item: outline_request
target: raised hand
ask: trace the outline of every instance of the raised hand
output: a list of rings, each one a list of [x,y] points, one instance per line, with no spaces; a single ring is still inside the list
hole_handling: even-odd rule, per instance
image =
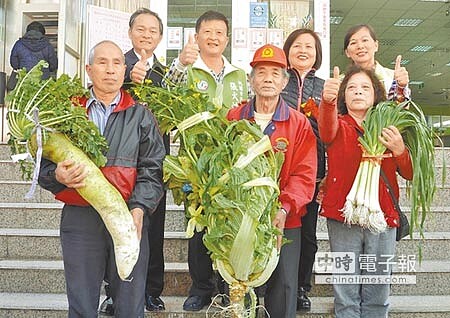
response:
[[[147,65],[147,60],[150,56],[148,55],[144,49],[142,49],[140,53],[141,57],[141,58],[134,66],[130,72],[130,77],[133,82],[137,83],[141,83],[144,81],[147,71],[151,67]]]
[[[409,82],[409,77],[408,72],[405,67],[401,67],[401,62],[402,56],[398,55],[396,59],[394,73],[394,80],[396,80],[398,85],[401,87],[405,87]]]
[[[199,54],[199,47],[197,43],[195,43],[194,36],[190,33],[187,43],[179,55],[179,60],[181,64],[185,66],[193,64],[197,59]]]
[[[340,85],[339,72],[339,67],[335,66],[333,70],[333,77],[326,80],[324,84],[323,93],[323,98],[325,102],[330,103],[335,102],[337,98],[339,90]]]

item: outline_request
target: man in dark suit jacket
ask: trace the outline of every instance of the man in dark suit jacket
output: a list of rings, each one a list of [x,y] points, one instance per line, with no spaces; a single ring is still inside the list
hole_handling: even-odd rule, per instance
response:
[[[165,72],[165,66],[160,63],[155,56],[154,51],[162,39],[163,31],[163,23],[157,13],[145,8],[140,8],[131,15],[129,22],[129,29],[128,34],[134,48],[125,53],[125,61],[126,67],[125,78],[123,87],[127,89],[131,87],[134,83],[141,83],[146,79],[150,79],[154,85],[160,86]],[[158,311],[165,310],[165,305],[160,296],[164,286],[164,258],[163,254],[164,228],[166,205],[166,195],[164,194],[155,212],[151,215],[148,231],[148,235],[150,251],[145,296],[146,309],[150,311]],[[100,313],[107,315],[114,316],[114,311],[113,302],[108,293],[108,286],[105,287],[107,297],[100,307]],[[163,137],[166,154],[170,153],[169,135],[164,135]]]

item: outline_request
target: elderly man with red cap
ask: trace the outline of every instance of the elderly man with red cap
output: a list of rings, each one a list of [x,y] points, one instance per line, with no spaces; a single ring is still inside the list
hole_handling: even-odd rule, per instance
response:
[[[257,124],[265,134],[269,136],[275,152],[284,152],[284,160],[279,179],[280,194],[279,199],[281,206],[273,221],[287,239],[291,241],[281,247],[279,262],[268,283],[264,302],[270,317],[285,318],[291,318],[296,316],[296,298],[298,279],[298,268],[300,252],[301,217],[306,214],[306,205],[312,200],[314,192],[317,166],[316,139],[308,120],[302,113],[289,107],[282,98],[280,94],[288,82],[287,64],[286,57],[282,49],[272,45],[268,44],[258,49],[255,53],[251,64],[250,83],[256,96],[246,103],[230,110],[227,116],[228,120],[238,120],[245,119]]]

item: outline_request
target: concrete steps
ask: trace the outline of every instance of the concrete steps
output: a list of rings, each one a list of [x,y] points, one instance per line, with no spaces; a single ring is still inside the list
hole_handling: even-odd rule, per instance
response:
[[[0,318],[5,317],[67,317],[67,303],[60,243],[59,238],[59,223],[62,204],[56,201],[50,193],[38,187],[33,199],[25,200],[24,195],[28,192],[31,182],[22,180],[18,166],[12,163],[9,157],[9,147],[0,144],[0,314]],[[436,317],[450,317],[450,181],[448,177],[443,187],[437,190],[431,213],[426,225],[425,240],[420,240],[417,234],[413,239],[407,238],[398,243],[396,252],[398,257],[417,256],[419,244],[423,254],[423,261],[420,266],[416,261],[415,272],[405,274],[415,275],[416,284],[412,285],[392,284],[392,305],[389,317],[409,318]],[[165,288],[162,295],[168,309],[162,313],[147,313],[145,317],[205,317],[206,309],[195,314],[182,311],[182,305],[190,285],[190,279],[187,266],[187,241],[184,234],[185,222],[183,207],[175,205],[169,192],[167,203],[165,230]],[[333,302],[331,285],[314,284],[311,295],[314,308],[309,312],[296,317],[332,317]],[[329,251],[328,238],[325,219],[319,216],[318,225],[319,252]],[[438,182],[441,175],[442,162],[450,162],[450,149],[437,150],[435,164]],[[399,203],[405,212],[409,215],[409,202],[404,190]],[[217,309],[211,309],[209,313],[221,317]],[[394,269],[394,277],[404,274],[398,269]],[[177,150],[177,145],[172,145],[173,152]],[[399,184],[404,188],[405,182]]]
[[[42,229],[58,229],[59,226],[62,203],[54,201],[49,203],[9,202],[0,202],[0,228],[20,228],[29,229],[33,228]],[[450,223],[446,220],[450,220],[450,206],[444,206],[440,207],[436,206],[432,208],[425,225],[426,232],[450,232]],[[184,232],[186,225],[186,220],[184,214],[184,207],[172,204],[168,204],[166,209],[165,227],[166,231],[175,231]],[[326,223],[326,219],[319,216],[317,226],[317,232],[327,232]],[[409,216],[410,208],[407,206],[402,209]]]
[[[0,186],[2,189],[2,202],[7,203],[25,202],[34,203],[54,203],[56,202],[52,194],[38,186],[32,199],[25,200],[25,195],[29,190],[32,182],[26,181],[5,180],[0,176]],[[437,188],[433,204],[433,206],[440,207],[450,206],[450,184]],[[405,187],[401,187],[400,198],[399,203],[402,208],[410,205],[410,199],[406,195]],[[167,197],[167,205],[175,205],[172,195],[169,190]]]
[[[61,211],[63,204],[54,200],[53,202],[44,203],[14,202],[0,202],[0,228],[48,229],[58,229],[59,227]],[[184,214],[184,208],[181,206],[171,205],[167,205],[166,208],[165,229],[169,231],[184,231],[186,225]]]
[[[51,229],[24,229],[4,228],[0,230],[0,240],[1,244],[0,253],[0,259],[10,258],[25,259],[31,259],[35,258],[44,259],[61,259],[61,255],[59,237],[59,231]],[[419,235],[415,234],[411,240],[408,236],[397,244],[397,255],[417,255],[420,244],[422,251],[424,260],[429,260],[450,259],[450,232],[424,232],[425,240],[421,240]],[[187,240],[184,232],[172,232],[166,231],[164,247],[165,251],[165,260],[168,262],[187,262]],[[328,240],[328,234],[323,232],[317,232],[319,251],[329,251]]]
[[[0,292],[23,293],[27,292],[36,293],[64,293],[65,291],[63,264],[61,260],[23,260],[10,259],[6,260],[0,260],[0,281],[2,281],[0,288]],[[441,260],[437,261],[424,261],[420,264],[415,264],[415,272],[404,273],[395,268],[393,274],[399,279],[405,275],[415,276],[415,284],[406,284],[396,283],[392,285],[392,295],[450,295],[450,261]],[[187,294],[191,282],[186,263],[172,263],[166,262],[165,271],[165,287],[162,295],[175,296],[183,296]],[[332,287],[328,284],[314,284],[312,289],[311,296],[319,297],[332,296]]]
[[[0,293],[0,317],[32,318],[60,318],[67,317],[67,300],[65,294],[13,293]],[[448,317],[448,312],[450,312],[450,296],[391,296],[390,300],[391,306],[389,317],[394,318],[441,318]],[[158,313],[150,312],[146,312],[146,317],[161,318],[196,318],[205,317],[207,313],[211,315],[215,313],[219,313],[216,307],[207,308],[195,313],[186,312],[181,309],[185,297],[165,297],[164,299],[166,306],[166,311]],[[312,303],[311,311],[307,313],[297,313],[297,317],[326,318],[332,318],[333,302],[333,297],[311,297]],[[263,318],[261,309],[258,318]]]
[[[62,260],[25,260],[9,259],[7,260],[0,260],[0,280],[2,283],[0,286],[0,293],[8,292],[11,293],[65,293],[65,285],[63,265]],[[191,282],[188,270],[187,263],[172,263],[166,262],[165,267],[165,282],[164,295],[175,296],[182,296],[187,295]]]

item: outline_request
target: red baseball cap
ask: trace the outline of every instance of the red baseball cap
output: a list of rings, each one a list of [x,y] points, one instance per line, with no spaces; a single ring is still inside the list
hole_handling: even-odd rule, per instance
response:
[[[249,63],[253,67],[259,63],[266,62],[273,63],[277,64],[283,68],[287,68],[287,60],[284,51],[280,48],[271,44],[267,44],[257,49],[254,55],[253,60]]]

